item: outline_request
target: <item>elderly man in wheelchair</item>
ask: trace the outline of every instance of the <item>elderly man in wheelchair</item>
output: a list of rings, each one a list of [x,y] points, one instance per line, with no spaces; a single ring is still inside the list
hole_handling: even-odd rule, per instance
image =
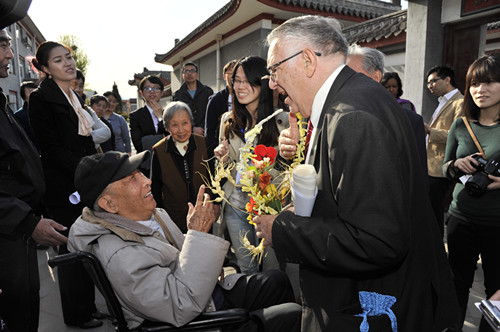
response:
[[[148,150],[131,157],[124,153],[111,151],[106,153],[86,157],[81,160],[76,171],[75,184],[82,202],[85,206],[81,216],[71,228],[68,243],[70,251],[86,251],[95,255],[103,267],[121,304],[129,328],[135,328],[146,322],[166,322],[178,327],[186,324],[203,312],[238,307],[248,309],[250,319],[242,325],[230,329],[236,331],[300,331],[301,307],[295,303],[292,289],[286,275],[276,270],[252,275],[232,274],[219,278],[229,245],[227,241],[208,233],[215,218],[212,205],[203,185],[199,190],[195,207],[190,203],[187,219],[188,233],[184,236],[164,210],[158,209],[151,193],[151,181],[138,171],[139,166],[151,156]]]

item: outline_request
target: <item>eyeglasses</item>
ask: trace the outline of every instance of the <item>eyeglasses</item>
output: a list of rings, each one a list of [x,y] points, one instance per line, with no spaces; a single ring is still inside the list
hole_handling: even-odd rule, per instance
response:
[[[189,70],[183,70],[183,73],[186,74],[192,74],[197,73],[197,70],[196,69],[193,69]]]
[[[232,83],[233,86],[239,85],[243,86],[244,85],[250,84],[249,81],[243,80],[233,80]]]
[[[159,92],[163,90],[159,87],[145,87],[143,90],[143,91],[148,92]]]
[[[297,56],[303,52],[305,50],[302,50],[298,52],[285,59],[278,62],[268,67],[267,69],[269,73],[270,79],[274,81],[276,80],[276,71],[278,67],[278,66],[291,59]],[[317,56],[321,56],[322,55],[320,52],[316,52],[315,50],[314,54]]]
[[[426,85],[428,86],[433,85],[438,81],[443,79],[441,78],[436,78],[434,79],[433,79],[427,82]]]

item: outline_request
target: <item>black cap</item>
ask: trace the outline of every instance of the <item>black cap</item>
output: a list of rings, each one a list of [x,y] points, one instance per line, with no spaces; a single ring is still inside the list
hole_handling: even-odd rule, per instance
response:
[[[82,158],[77,167],[75,175],[75,186],[80,196],[81,203],[90,208],[93,208],[95,202],[104,189],[110,184],[127,176],[138,168],[144,161],[148,160],[151,153],[147,150],[129,157],[129,154],[116,151],[109,151],[103,154],[96,154]]]

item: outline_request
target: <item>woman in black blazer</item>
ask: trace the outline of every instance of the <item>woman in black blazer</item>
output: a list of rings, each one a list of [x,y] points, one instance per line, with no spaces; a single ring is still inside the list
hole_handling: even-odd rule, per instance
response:
[[[74,184],[74,176],[77,164],[82,157],[97,153],[91,134],[93,122],[92,117],[81,106],[81,102],[76,93],[71,90],[70,83],[76,76],[76,66],[70,50],[67,46],[53,42],[44,42],[38,47],[33,64],[39,71],[47,76],[30,96],[29,114],[32,126],[39,144],[46,185],[46,192],[44,200],[49,216],[69,228],[82,212],[83,204],[73,205],[69,202],[69,195],[76,191]],[[102,323],[91,316],[97,311],[94,302],[94,285],[81,264],[72,264],[58,267],[58,277],[64,320],[66,324],[86,328],[99,327]],[[66,244],[59,247],[59,253],[68,253]]]

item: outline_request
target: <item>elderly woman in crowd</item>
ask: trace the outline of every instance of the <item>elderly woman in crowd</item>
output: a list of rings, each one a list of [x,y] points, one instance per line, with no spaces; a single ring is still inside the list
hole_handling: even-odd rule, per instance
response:
[[[183,233],[187,232],[186,218],[188,210],[188,202],[195,203],[199,187],[204,184],[202,176],[208,177],[208,172],[206,166],[203,162],[206,157],[206,145],[204,137],[193,133],[194,120],[189,106],[183,102],[172,102],[167,107],[163,115],[163,122],[170,135],[164,138],[153,147],[152,172],[151,176],[152,182],[152,191],[158,207],[164,208]]]

